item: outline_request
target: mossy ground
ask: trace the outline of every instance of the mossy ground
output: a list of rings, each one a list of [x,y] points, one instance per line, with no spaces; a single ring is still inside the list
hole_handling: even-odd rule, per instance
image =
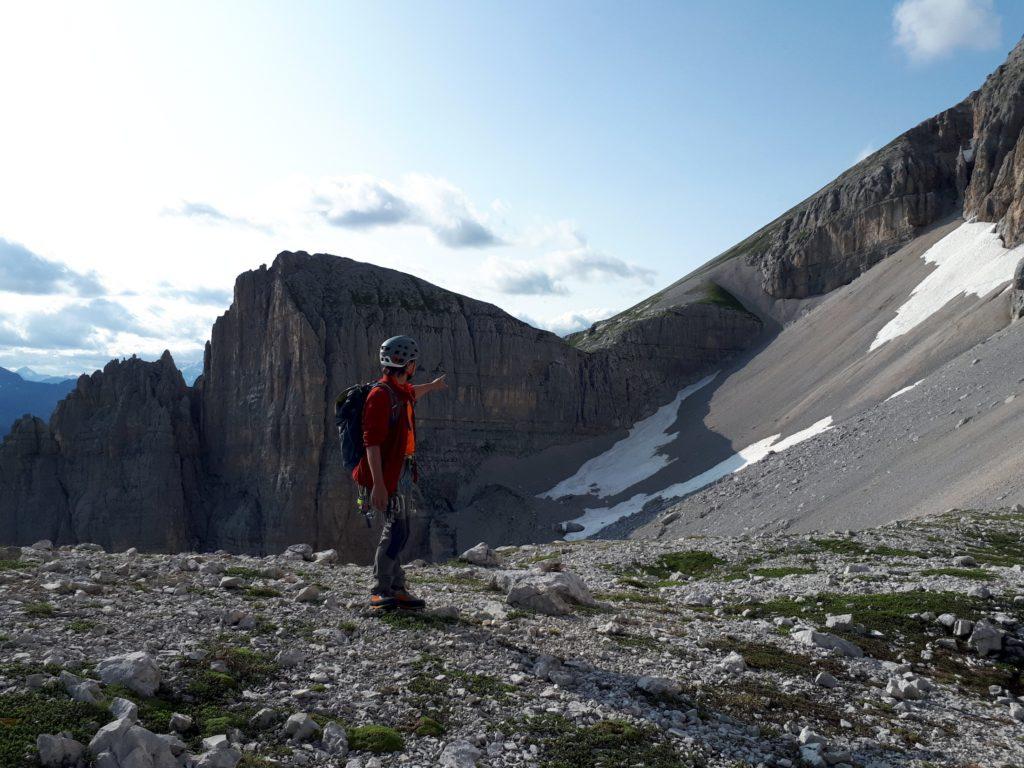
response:
[[[39,765],[35,753],[35,741],[38,734],[68,731],[78,740],[87,743],[97,728],[111,720],[112,716],[104,708],[73,701],[64,695],[39,693],[13,693],[0,695],[0,767],[13,768]]]
[[[579,726],[559,715],[545,715],[526,719],[504,726],[508,733],[523,732],[540,748],[540,765],[544,768],[619,768],[623,766],[642,766],[646,768],[697,768],[704,765],[703,761],[692,755],[680,751],[655,729],[641,728],[626,722],[617,720],[605,720],[590,726]]]
[[[698,550],[667,553],[659,556],[653,564],[645,565],[640,568],[643,572],[660,579],[668,579],[672,574],[677,573],[693,578],[699,578],[707,575],[727,562],[712,553]]]
[[[352,750],[366,751],[376,754],[382,754],[402,751],[405,745],[403,735],[394,729],[386,726],[376,725],[365,725],[348,729],[347,734],[349,746]]]

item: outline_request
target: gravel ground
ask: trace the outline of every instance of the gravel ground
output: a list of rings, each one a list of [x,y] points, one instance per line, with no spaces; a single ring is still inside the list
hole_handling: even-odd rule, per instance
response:
[[[0,551],[0,756],[3,765],[32,764],[37,734],[61,732],[101,751],[96,729],[113,718],[107,709],[118,695],[139,707],[135,734],[168,734],[174,713],[178,735],[161,737],[178,753],[168,765],[463,766],[710,765],[1002,766],[1024,764],[1020,669],[1024,642],[1024,581],[1021,531],[1024,509],[954,513],[852,533],[580,542],[499,549],[497,568],[459,562],[409,567],[413,589],[430,601],[428,611],[370,615],[365,608],[366,567],[303,560],[309,550],[278,556],[106,554],[89,545]],[[497,590],[492,584],[578,583],[587,585],[561,601],[538,589]],[[161,764],[106,755],[114,767]],[[130,661],[99,663],[113,656],[140,653]]]
[[[944,365],[911,390],[837,423],[831,430],[717,482],[673,505],[667,504],[620,521],[600,532],[601,538],[715,533],[737,535],[745,532],[826,530],[837,527],[861,528],[953,507],[987,507],[1024,500],[1024,455],[1017,446],[1024,421],[1024,323],[1016,323]],[[673,515],[667,527],[662,522],[666,515]]]

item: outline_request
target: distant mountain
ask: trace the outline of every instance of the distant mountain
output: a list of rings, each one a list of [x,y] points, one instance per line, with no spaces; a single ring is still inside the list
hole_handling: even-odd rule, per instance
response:
[[[178,364],[178,368],[182,375],[187,385],[193,386],[196,380],[203,372],[203,360],[201,360],[185,363]]]
[[[67,375],[59,376],[51,376],[40,374],[30,368],[24,366],[13,371],[13,372],[22,378],[25,382],[50,383],[58,383],[77,380],[77,376],[71,376]]]
[[[57,403],[73,390],[77,380],[70,378],[53,381],[28,381],[15,372],[0,367],[0,436],[6,435],[15,421],[27,413],[45,419],[49,419]]]

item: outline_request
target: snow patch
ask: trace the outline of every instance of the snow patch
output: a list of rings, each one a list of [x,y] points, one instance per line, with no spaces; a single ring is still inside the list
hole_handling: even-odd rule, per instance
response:
[[[1016,265],[1024,255],[1024,245],[1011,249],[1005,249],[992,223],[966,222],[937,242],[922,255],[924,262],[938,266],[913,291],[910,297],[897,311],[897,316],[880,330],[870,347],[871,351],[917,327],[955,298],[965,294],[984,296],[1012,279]]]
[[[683,400],[709,384],[719,373],[715,372],[680,391],[672,402],[660,408],[651,416],[636,423],[626,437],[615,443],[609,450],[585,462],[575,474],[538,496],[555,499],[569,495],[593,495],[604,497],[615,495],[652,476],[675,460],[658,451],[673,440],[676,434],[668,432],[678,416],[678,410]]]
[[[922,379],[897,391],[892,394],[882,402],[887,402],[899,397],[913,389],[922,383],[925,379]]]
[[[571,521],[583,526],[584,530],[566,535],[565,539],[574,540],[586,538],[618,520],[638,512],[652,500],[682,497],[698,490],[729,474],[737,472],[764,459],[771,452],[779,453],[832,428],[833,418],[829,416],[781,440],[780,433],[752,444],[707,470],[687,480],[670,486],[659,492],[648,494],[638,494],[611,507],[597,508],[586,508],[583,515]]]

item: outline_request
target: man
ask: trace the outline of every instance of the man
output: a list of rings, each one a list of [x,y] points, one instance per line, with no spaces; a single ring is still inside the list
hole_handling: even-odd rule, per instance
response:
[[[362,419],[365,454],[352,473],[358,487],[360,505],[364,508],[366,504],[383,516],[384,525],[374,559],[374,583],[369,604],[375,609],[422,608],[425,603],[408,592],[404,572],[400,564],[400,554],[409,537],[409,512],[414,511],[413,492],[418,479],[415,458],[415,403],[429,392],[447,390],[444,374],[428,384],[414,385],[410,383],[417,368],[419,345],[409,336],[396,336],[382,343],[379,356],[382,367],[382,377],[366,398]]]

